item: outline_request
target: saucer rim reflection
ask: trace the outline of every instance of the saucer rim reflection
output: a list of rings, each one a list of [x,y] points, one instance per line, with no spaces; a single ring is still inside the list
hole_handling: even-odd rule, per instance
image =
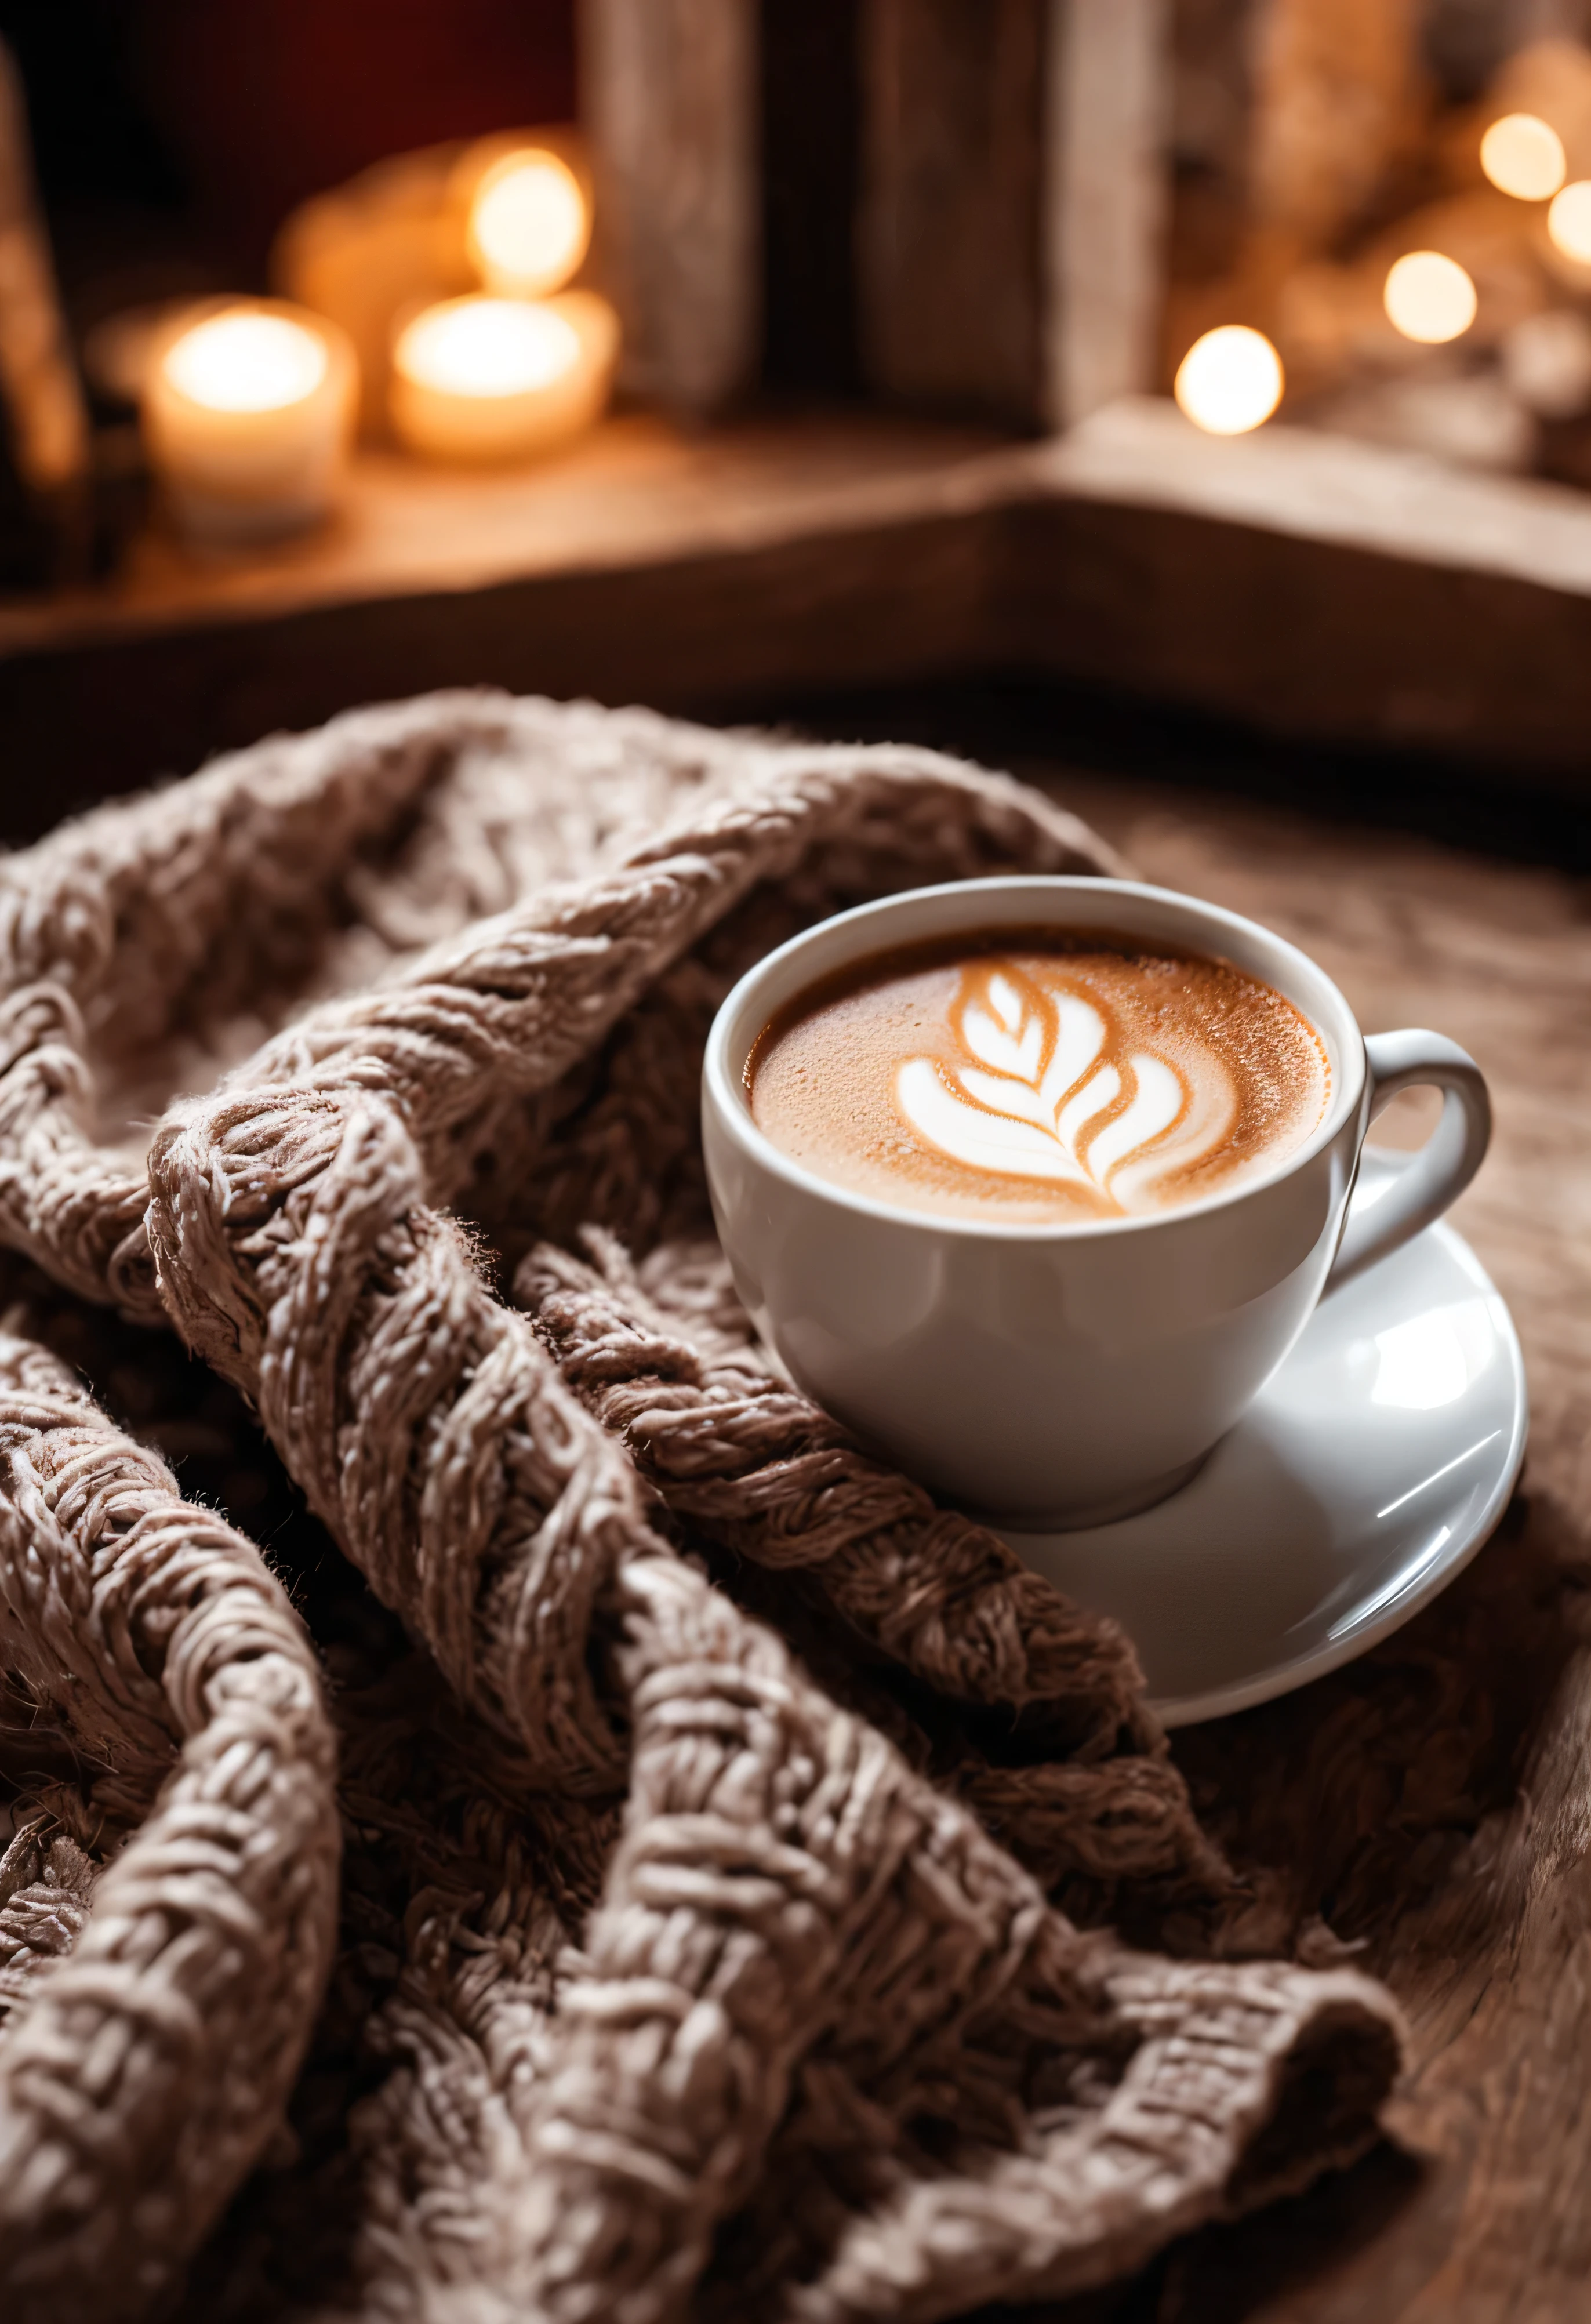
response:
[[[1499,1407],[1507,1407],[1506,1441],[1488,1465],[1491,1484],[1465,1528],[1377,1607],[1387,1582],[1384,1564],[1372,1571],[1320,1645],[1275,1658],[1241,1677],[1192,1692],[1154,1693],[1152,1630],[1145,1633],[1150,1707],[1168,1729],[1227,1717],[1290,1693],[1362,1656],[1408,1622],[1449,1585],[1491,1539],[1506,1513],[1527,1455],[1530,1421],[1528,1379],[1517,1328],[1506,1301],[1464,1237],[1445,1218],[1428,1227],[1346,1288],[1360,1306],[1379,1299],[1390,1314],[1410,1296],[1402,1286],[1420,1271],[1449,1273],[1487,1307],[1492,1338],[1504,1369],[1494,1391]],[[1222,1473],[1246,1431],[1264,1426],[1267,1409],[1284,1397],[1291,1374],[1317,1354],[1311,1339],[1339,1331],[1347,1310],[1326,1300],[1313,1313],[1294,1347],[1227,1436],[1215,1445],[1189,1480],[1149,1508],[1099,1525],[1018,1526],[1007,1516],[983,1519],[1025,1564],[1085,1604],[1092,1602],[1075,1569],[1092,1546],[1113,1557],[1156,1557],[1164,1567],[1199,1568],[1199,1544],[1189,1538],[1200,1526],[1224,1549],[1240,1535],[1221,1499],[1229,1490]],[[1362,1158],[1368,1199],[1388,1189],[1412,1157],[1366,1145]],[[1268,1560],[1286,1551],[1272,1512],[1257,1525],[1246,1501],[1253,1559]],[[1093,1603],[1092,1609],[1131,1623],[1132,1610],[1119,1603]],[[1416,1480],[1412,1491],[1440,1482],[1453,1463]],[[1340,1430],[1341,1414],[1329,1407],[1320,1427]],[[1354,1481],[1354,1464],[1337,1462],[1329,1473]],[[1372,1515],[1378,1525],[1402,1506],[1396,1500]],[[1430,1313],[1431,1298],[1417,1295],[1412,1312]]]

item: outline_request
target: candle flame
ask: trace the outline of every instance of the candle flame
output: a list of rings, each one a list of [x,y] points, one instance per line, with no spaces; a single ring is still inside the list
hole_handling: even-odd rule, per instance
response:
[[[1411,340],[1428,345],[1442,344],[1459,337],[1473,323],[1478,308],[1474,281],[1459,263],[1441,254],[1428,250],[1406,254],[1394,262],[1387,275],[1384,290],[1384,309],[1398,332]]]
[[[568,281],[583,261],[589,239],[590,224],[585,198],[575,174],[557,155],[541,149],[528,149],[504,157],[488,171],[476,194],[471,212],[469,235],[471,254],[491,289],[534,296],[554,291]]]
[[[1261,332],[1234,324],[1211,329],[1196,341],[1184,357],[1174,379],[1174,397],[1184,414],[1207,433],[1236,435],[1255,429],[1272,415],[1284,389],[1283,367],[1275,348]]]
[[[571,323],[547,307],[527,301],[487,297],[466,297],[439,303],[423,311],[401,332],[392,355],[395,366],[417,384],[452,394],[486,399],[514,396],[550,385],[579,361],[582,343]]]
[[[1546,121],[1525,112],[1503,116],[1489,125],[1481,140],[1480,159],[1484,172],[1492,184],[1504,193],[1522,200],[1538,201],[1549,198],[1563,185],[1568,170],[1564,146],[1556,131]]]
[[[193,326],[167,350],[161,366],[169,383],[192,402],[219,411],[248,413],[275,410],[306,400],[327,375],[329,362],[326,343],[312,330],[282,316],[236,309],[214,315]]]

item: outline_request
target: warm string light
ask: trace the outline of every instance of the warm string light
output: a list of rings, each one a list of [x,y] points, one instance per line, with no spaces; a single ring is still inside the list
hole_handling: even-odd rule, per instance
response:
[[[1384,290],[1384,304],[1390,321],[1403,337],[1423,345],[1445,344],[1464,335],[1475,319],[1478,301],[1474,282],[1461,264],[1441,254],[1428,250],[1405,254],[1389,270]]]
[[[1208,433],[1236,436],[1259,427],[1277,408],[1284,385],[1282,364],[1274,347],[1262,333],[1245,326],[1228,325],[1202,334],[1184,356],[1176,374],[1173,393],[1185,416]]]
[[[1486,178],[1501,191],[1523,201],[1547,200],[1563,186],[1568,171],[1564,146],[1555,129],[1539,117],[1525,112],[1505,115],[1488,125],[1480,143],[1480,161]]]
[[[1561,254],[1582,264],[1591,264],[1591,180],[1580,180],[1564,187],[1552,202],[1547,218],[1549,237]]]

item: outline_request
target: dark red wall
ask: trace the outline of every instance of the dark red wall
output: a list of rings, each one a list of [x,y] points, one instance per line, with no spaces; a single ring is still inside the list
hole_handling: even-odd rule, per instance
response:
[[[525,122],[569,119],[575,109],[573,0],[142,0],[133,62],[146,106],[200,200],[215,205],[233,227],[252,238],[268,234],[295,202],[397,151]]]

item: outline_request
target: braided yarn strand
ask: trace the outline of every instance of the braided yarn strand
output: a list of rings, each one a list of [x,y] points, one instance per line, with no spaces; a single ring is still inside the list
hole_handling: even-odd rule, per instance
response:
[[[1396,2017],[1364,1978],[1144,1962],[1073,1930],[967,1812],[911,1773],[884,1738],[817,1695],[778,1644],[681,1566],[634,1565],[622,1577],[633,1606],[627,1660],[635,1742],[625,1831],[586,1941],[584,1972],[563,1996],[557,2046],[531,2137],[535,2163],[498,2297],[564,2324],[658,2324],[683,2313],[715,2218],[747,2206],[731,2234],[741,2265],[704,2286],[704,2307],[819,2324],[879,2316],[928,2324],[989,2299],[1082,2290],[1143,2261],[1173,2232],[1225,2210],[1255,2131],[1277,2121],[1286,2065],[1336,2030],[1340,2087],[1354,2093],[1323,2138],[1345,2160],[1366,2136],[1364,2102],[1396,2065]],[[1062,2130],[1046,2131],[1032,2096],[1049,2074]]]
[[[308,2247],[334,2200],[351,2211],[335,2273],[285,2300],[253,2286],[247,2242],[230,2281],[249,2320],[292,2312],[471,2324],[942,2319],[985,2300],[1086,2290],[1142,2263],[1170,2236],[1290,2188],[1363,2150],[1400,2055],[1396,2012],[1368,1978],[1264,1962],[1178,1962],[1074,1926],[1044,1884],[1076,1878],[1099,1898],[1221,1897],[1234,1884],[1195,1822],[1125,1640],[857,1450],[759,1362],[712,1254],[667,1238],[707,1224],[692,1116],[702,1034],[739,966],[783,933],[868,894],[990,871],[1117,869],[1083,826],[1016,785],[918,750],[813,748],[574,706],[460,695],[363,713],[224,761],[186,786],[85,818],[0,874],[0,1236],[83,1299],[161,1318],[244,1397],[317,1517],[414,1642],[365,1700],[343,1704],[352,1871],[336,1990],[373,1993],[329,2180],[292,2181]],[[14,1692],[63,1705],[90,1803],[125,1840],[83,1898],[82,1840],[30,1816],[0,1880],[1,2123],[0,2286],[60,2318],[97,2270],[130,2317],[165,2291],[271,2130],[326,1979],[334,1853],[329,1737],[304,1635],[246,1544],[192,1508],[41,1351],[16,1345],[19,1469],[3,1656]],[[757,1615],[708,1577],[713,1558],[757,1568]],[[851,1662],[859,1683],[838,1701],[813,1674]],[[234,1975],[264,1998],[244,2023]]]
[[[635,1468],[575,1398],[526,1319],[498,1305],[437,1204],[463,1183],[504,1100],[535,1101],[595,1050],[640,997],[759,882],[790,881],[824,857],[933,859],[901,829],[938,835],[939,869],[965,870],[991,825],[1053,861],[1053,838],[960,771],[795,761],[583,884],[554,889],[438,947],[372,994],[311,1010],[211,1097],[177,1110],[151,1148],[148,1229],[164,1301],[189,1343],[255,1398],[265,1427],[325,1522],[474,1708],[522,1753],[529,1781],[593,1796],[629,1777],[622,1839],[547,2035],[547,2075],[523,2099],[494,2184],[480,2190],[474,2311],[663,2324],[685,2311],[722,2226],[756,2197],[800,2077],[874,2129],[886,2177],[903,2203],[925,2168],[919,2117],[974,2116],[996,2151],[1034,2144],[1020,2091],[1034,2049],[1120,2061],[1145,2046],[1081,1977],[1089,1948],[967,1812],[912,1773],[885,1738],[815,1692],[773,1635],[741,1614],[650,1530]],[[963,2298],[1090,2277],[1100,2266],[1103,2213],[1045,2181],[1072,2217],[1070,2236],[1023,2273],[998,2197],[986,2225],[969,2192],[958,2225],[961,2272],[938,2266],[935,2227],[891,2262],[901,2284],[869,2311],[936,2316]],[[850,2313],[851,2218],[832,2218],[770,2298],[770,2312]],[[962,1692],[1008,1702],[1015,1627],[974,1623],[957,1651]],[[1396,2052],[1393,2022],[1375,1987],[1352,1978],[1332,1996],[1377,2088]],[[1191,2217],[1221,2203],[1250,2119],[1235,2103],[1233,2132],[1183,2189]],[[1285,2055],[1327,1997],[1310,1983],[1277,2047]],[[1133,1724],[1130,1656],[1099,1649]],[[926,2175],[971,2184],[973,2168],[943,2162]],[[1195,1979],[1184,2015],[1209,2002]]]
[[[212,1514],[183,1503],[163,1462],[114,1427],[65,1368],[29,1342],[0,1338],[0,1652],[41,1720],[64,1729],[85,1764],[106,1775],[94,1795],[103,1814],[144,1818],[87,1889],[82,1851],[66,1839],[50,1846],[43,1877],[9,1898],[9,1914],[55,1880],[79,1926],[14,1994],[0,2032],[0,2271],[8,2318],[136,2316],[173,2280],[279,2125],[329,1964],[340,1840],[333,1797],[333,1745],[312,1649],[254,1548]]]
[[[752,2196],[802,2061],[823,2081],[850,2084],[846,2113],[867,2115],[907,2177],[906,2123],[973,2088],[986,2043],[993,2132],[1021,2123],[1025,2062],[1035,2048],[1119,2053],[1125,2028],[1081,1996],[1073,1960],[1090,1950],[971,1817],[906,1769],[888,1743],[803,1683],[784,1648],[651,1536],[619,1450],[572,1399],[529,1330],[489,1342],[485,1295],[456,1240],[438,1240],[411,1215],[418,1179],[398,1130],[354,1102],[317,1181],[278,1129],[285,1194],[269,1222],[244,1194],[259,1152],[216,1140],[195,1169],[196,1123],[166,1133],[156,1151],[152,1232],[165,1284],[186,1283],[185,1257],[233,1230],[237,1314],[255,1326],[205,1351],[257,1386],[263,1418],[336,1532],[428,1641],[483,1715],[517,1734],[538,1781],[593,1785],[611,1775],[609,1732],[585,1759],[569,1711],[591,1660],[579,1617],[612,1624],[630,1749],[624,1834],[549,2037],[547,2071],[479,2201],[474,2312],[663,2324],[682,2312],[721,2221]],[[890,2311],[928,2318],[952,2312],[970,2283],[986,2297],[1025,2285],[998,2198],[928,2235]],[[1244,2048],[1260,2093],[1274,2080],[1261,2029],[1285,2056],[1331,1999],[1375,2088],[1396,2053],[1393,2023],[1375,1987],[1351,1978],[1330,1990],[1306,1979],[1279,2036],[1269,2009],[1215,2015],[1211,2052]],[[330,1282],[340,1286],[329,1317],[354,1395],[331,1464],[313,1398],[271,1368],[288,1348],[300,1353]],[[1073,2220],[1065,2252],[1044,2256],[1040,2284],[1109,2271],[1077,2205],[1074,2138],[1051,2190]],[[1247,2098],[1185,2200],[1191,2217],[1219,2207],[1263,2103],[1244,2080]],[[439,1398],[426,1410],[404,1383],[400,1408],[372,1388],[400,1372],[378,1352],[391,1342]],[[1143,2103],[1162,2123],[1156,2172],[1177,2149],[1174,2071]],[[418,1300],[457,1334],[450,1350],[418,1350],[412,1321]],[[434,1468],[467,1472],[471,1497],[448,1495],[432,1536]],[[400,1483],[372,1525],[363,1480],[379,1470]],[[442,1451],[483,1408],[492,1425],[466,1453]],[[426,1583],[447,1541],[456,1553],[443,1600]],[[535,1625],[529,1651],[517,1666],[492,1647]],[[940,2271],[933,2246],[942,2232],[961,2251],[960,2273]],[[1188,2066],[1189,2034],[1167,2052],[1201,2096],[1209,2079]],[[1209,2007],[1209,1992],[1178,1974],[1191,2021]],[[1240,1971],[1209,1973],[1226,1996],[1246,1994]],[[1365,2138],[1363,2114],[1343,2129],[1344,2152]],[[184,1313],[192,1328],[216,1312],[209,1303]],[[562,1653],[562,1694],[544,1681]]]
[[[0,865],[0,1236],[82,1295],[155,1319],[161,1312],[141,1223],[146,1189],[120,1130],[111,1091],[145,1056],[195,1084],[227,1061],[224,1018],[247,1024],[264,980],[294,1006],[326,979],[352,989],[407,970],[433,941],[604,863],[645,862],[662,823],[680,831],[665,853],[689,849],[681,807],[733,798],[771,773],[850,803],[832,874],[900,885],[1017,862],[1035,870],[1117,870],[1117,859],[1078,820],[1011,784],[924,751],[797,747],[714,733],[638,712],[522,701],[483,689],[353,712],[307,735],[274,737],[166,790],[99,808]],[[303,1031],[304,1041],[344,1050],[380,1039],[389,1013],[375,1002],[366,1027],[346,1003]],[[472,1007],[477,1067],[492,1063],[489,994]],[[777,816],[762,810],[760,877],[776,872]],[[260,1069],[292,1074],[306,1053],[292,1038]],[[473,942],[482,979],[492,977],[490,952]]]
[[[664,1305],[676,1271],[699,1298],[704,1289],[700,1254],[662,1246],[647,1261],[645,1286],[615,1239],[594,1231],[586,1237],[597,1266],[543,1244],[520,1267],[514,1287],[572,1387],[673,1510],[724,1549],[779,1571],[809,1573],[834,1617],[946,1697],[1025,1712],[1026,1752],[1044,1738],[1047,1757],[998,1768],[970,1748],[954,1772],[955,1785],[1016,1854],[1052,1882],[1072,1871],[1101,1880],[1166,1878],[1218,1895],[1232,1884],[1193,1816],[1184,1787],[1143,1706],[1141,1676],[1129,1643],[1115,1626],[1069,1605],[982,1526],[936,1507],[925,1490],[862,1453],[836,1423],[768,1366],[743,1316],[732,1338],[724,1328],[732,1302],[723,1263],[708,1347],[692,1344],[685,1317]]]

